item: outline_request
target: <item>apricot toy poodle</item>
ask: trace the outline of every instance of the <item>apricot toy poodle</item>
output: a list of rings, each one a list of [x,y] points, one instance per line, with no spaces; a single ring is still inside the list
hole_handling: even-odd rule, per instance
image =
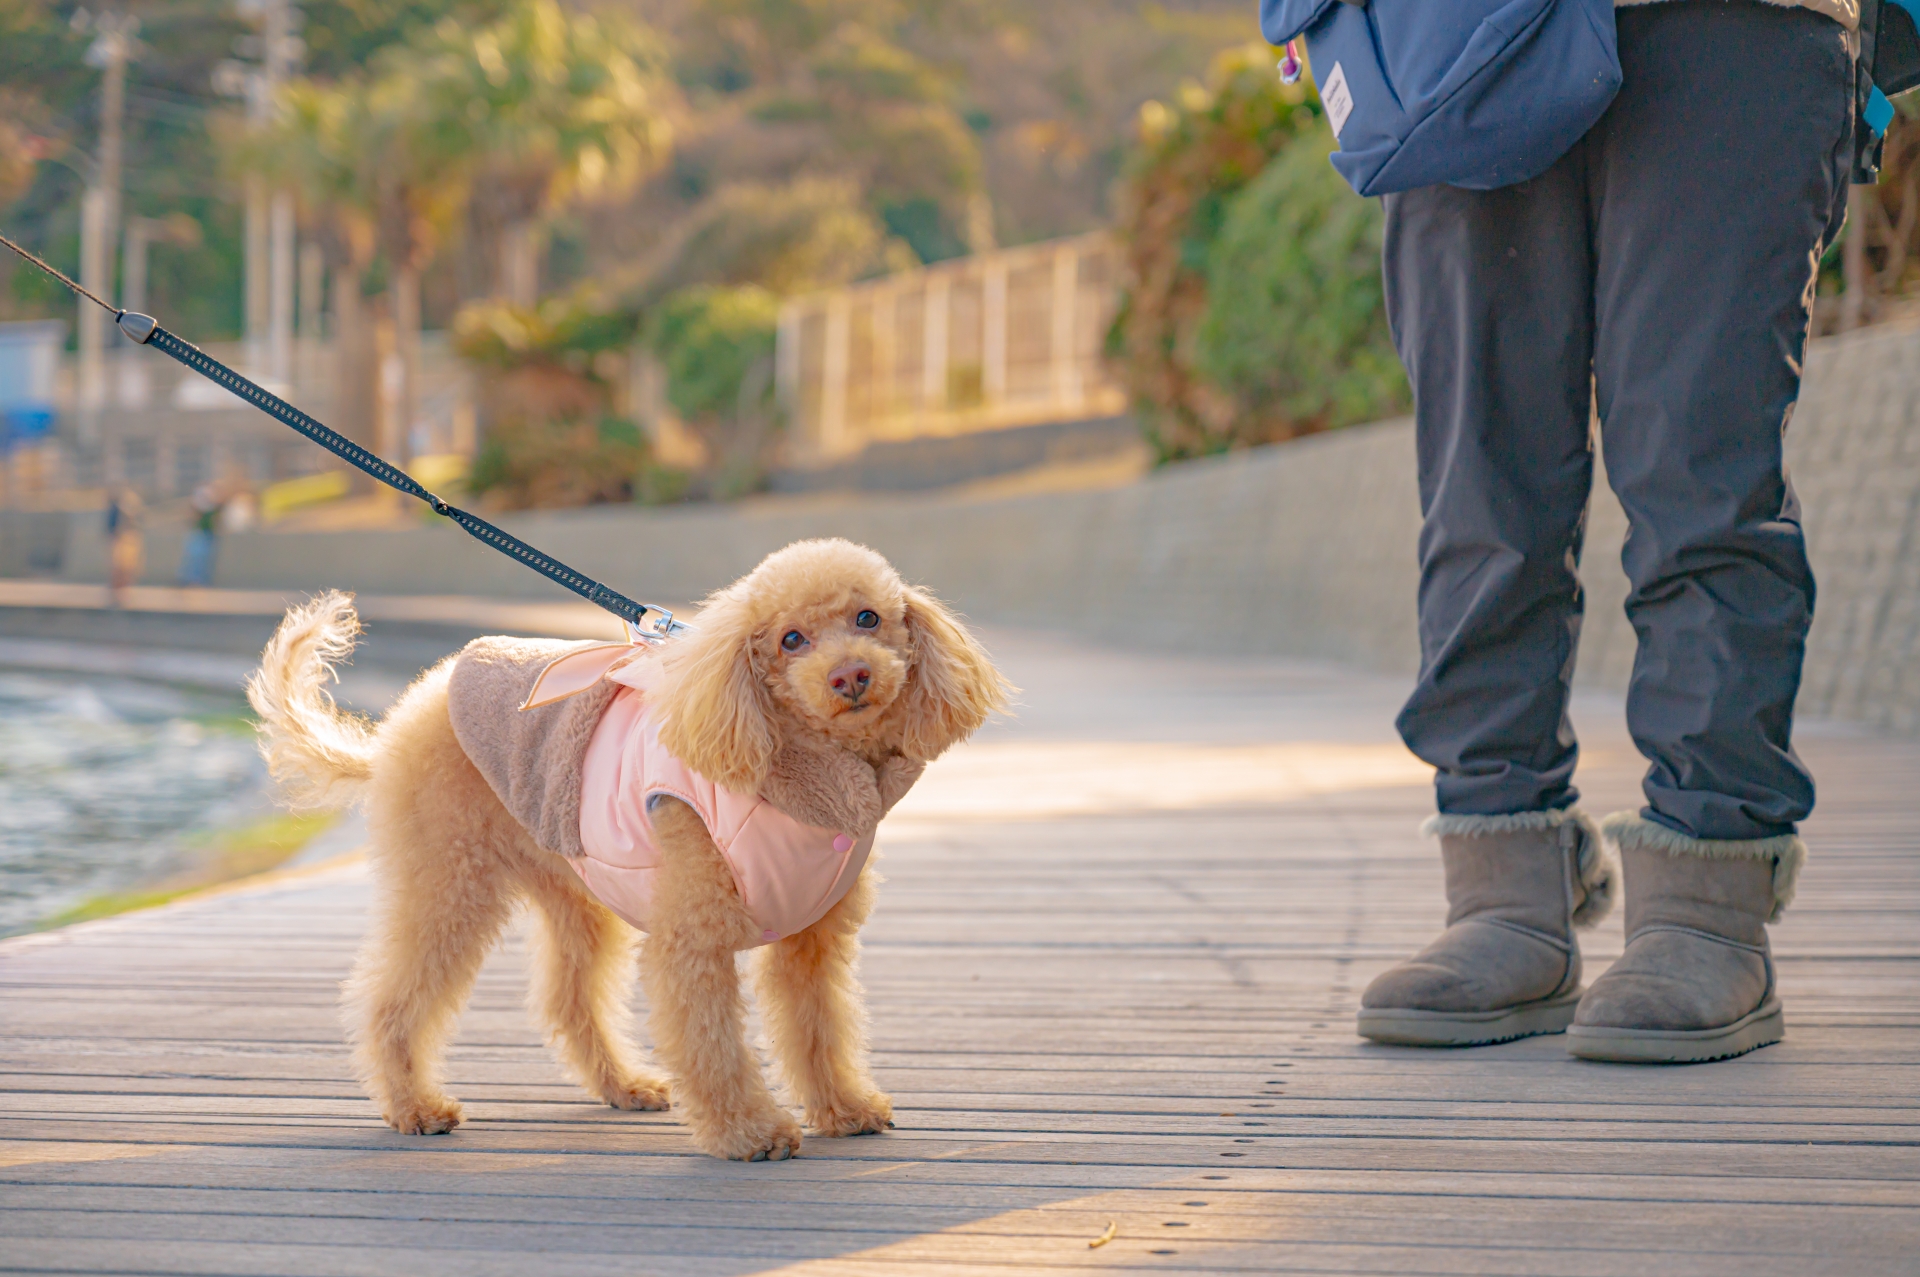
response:
[[[411,1135],[447,1132],[461,1121],[461,1105],[442,1088],[443,1051],[483,960],[522,899],[533,918],[533,1005],[558,1053],[591,1093],[620,1109],[680,1109],[700,1149],[729,1159],[783,1160],[801,1149],[801,1126],[771,1093],[750,1050],[735,952],[755,948],[754,983],[773,1053],[809,1126],[825,1137],[879,1132],[893,1125],[891,1103],[870,1078],[855,957],[878,880],[869,861],[876,825],[934,758],[975,731],[1011,691],[971,634],[930,595],[906,585],[881,555],[842,540],[791,544],[706,601],[690,631],[656,646],[480,638],[422,675],[377,723],[339,711],[324,686],[360,633],[351,598],[334,592],[288,611],[248,686],[271,770],[295,808],[365,805],[378,904],[344,999],[358,1072],[391,1127]],[[637,1061],[626,1016],[636,936],[641,930],[640,967],[662,1076]]]

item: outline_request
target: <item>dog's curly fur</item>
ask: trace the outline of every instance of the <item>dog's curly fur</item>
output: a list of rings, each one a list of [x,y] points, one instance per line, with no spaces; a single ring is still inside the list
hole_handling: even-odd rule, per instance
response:
[[[557,1051],[589,1091],[619,1109],[665,1109],[670,1082],[641,1066],[630,1046],[626,1010],[635,936],[509,814],[457,743],[446,708],[452,659],[423,674],[377,724],[338,712],[325,689],[333,664],[351,652],[359,626],[350,598],[333,592],[287,613],[249,686],[271,769],[293,806],[366,805],[379,903],[345,997],[357,1068],[388,1123],[405,1134],[445,1133],[461,1121],[461,1106],[442,1089],[442,1053],[481,964],[519,901],[531,902],[534,926],[532,1003]],[[930,595],[905,585],[880,555],[843,541],[797,542],[706,601],[693,632],[666,646],[657,701],[663,743],[693,769],[731,789],[756,793],[805,823],[866,833],[937,755],[975,731],[1011,690],[968,631]],[[800,1125],[770,1094],[745,1040],[745,1006],[733,958],[760,936],[698,814],[668,798],[652,814],[661,865],[641,962],[654,1042],[698,1147],[723,1158],[779,1160],[800,1150]],[[892,1125],[891,1103],[867,1073],[864,1016],[853,963],[878,880],[870,866],[847,895],[811,928],[758,950],[754,982],[774,1053],[809,1124],[823,1136],[875,1133]],[[854,662],[871,672],[865,692],[835,691],[830,681]]]

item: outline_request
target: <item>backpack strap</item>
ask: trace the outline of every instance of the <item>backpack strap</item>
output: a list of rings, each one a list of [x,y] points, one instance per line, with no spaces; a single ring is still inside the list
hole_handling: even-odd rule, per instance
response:
[[[1920,0],[1877,0],[1876,6],[1879,11],[1872,65],[1873,81],[1888,99],[1920,87]]]
[[[1878,182],[1885,135],[1895,113],[1891,98],[1920,86],[1920,0],[1861,0],[1858,58],[1856,64],[1856,88],[1854,184],[1872,185]]]

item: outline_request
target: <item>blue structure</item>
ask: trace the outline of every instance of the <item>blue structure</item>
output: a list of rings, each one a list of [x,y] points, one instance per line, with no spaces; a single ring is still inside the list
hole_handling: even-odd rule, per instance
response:
[[[59,358],[65,339],[66,325],[58,321],[0,323],[0,456],[23,444],[35,442],[51,434],[57,419],[54,395]]]

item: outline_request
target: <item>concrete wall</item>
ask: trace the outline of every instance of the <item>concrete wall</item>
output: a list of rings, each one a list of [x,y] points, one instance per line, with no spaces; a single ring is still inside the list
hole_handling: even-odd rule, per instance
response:
[[[59,573],[62,569],[71,516],[64,513],[0,509],[0,577],[46,576]]]
[[[1173,468],[1125,488],[981,501],[887,495],[776,499],[727,508],[608,509],[518,517],[509,525],[527,540],[638,598],[685,603],[747,570],[764,554],[800,536],[841,535],[868,543],[978,619],[1076,632],[1114,643],[1323,658],[1410,672],[1418,659],[1413,612],[1418,514],[1409,423],[1397,421]],[[1802,709],[1911,733],[1920,731],[1920,327],[1887,327],[1816,343],[1789,439],[1790,464],[1804,500],[1821,593]],[[412,531],[227,537],[217,580],[232,587],[344,587],[370,592],[560,596],[558,589],[444,524]],[[1602,484],[1596,495],[1586,556],[1589,608],[1580,675],[1587,684],[1624,687],[1634,638],[1621,613],[1623,513]],[[96,517],[74,520],[65,569],[75,579],[102,579],[106,560]],[[156,537],[150,553],[157,566],[176,562],[178,542]]]
[[[1417,523],[1404,423],[1389,423],[1267,450],[1183,466],[1123,488],[983,501],[887,494],[773,499],[729,507],[625,508],[537,514],[501,521],[533,544],[637,597],[670,603],[691,601],[751,568],[763,555],[799,537],[840,535],[874,545],[903,570],[982,619],[1125,637],[1129,631],[1155,630],[1166,644],[1189,641],[1213,650],[1301,652],[1396,666],[1411,658],[1411,539]],[[444,523],[415,530],[294,535],[252,534],[223,537],[216,581],[229,587],[343,587],[374,593],[469,593],[563,598],[565,592]],[[75,580],[103,580],[106,548],[96,519],[74,520],[65,573]],[[164,579],[178,558],[178,535],[149,536],[152,579]]]

